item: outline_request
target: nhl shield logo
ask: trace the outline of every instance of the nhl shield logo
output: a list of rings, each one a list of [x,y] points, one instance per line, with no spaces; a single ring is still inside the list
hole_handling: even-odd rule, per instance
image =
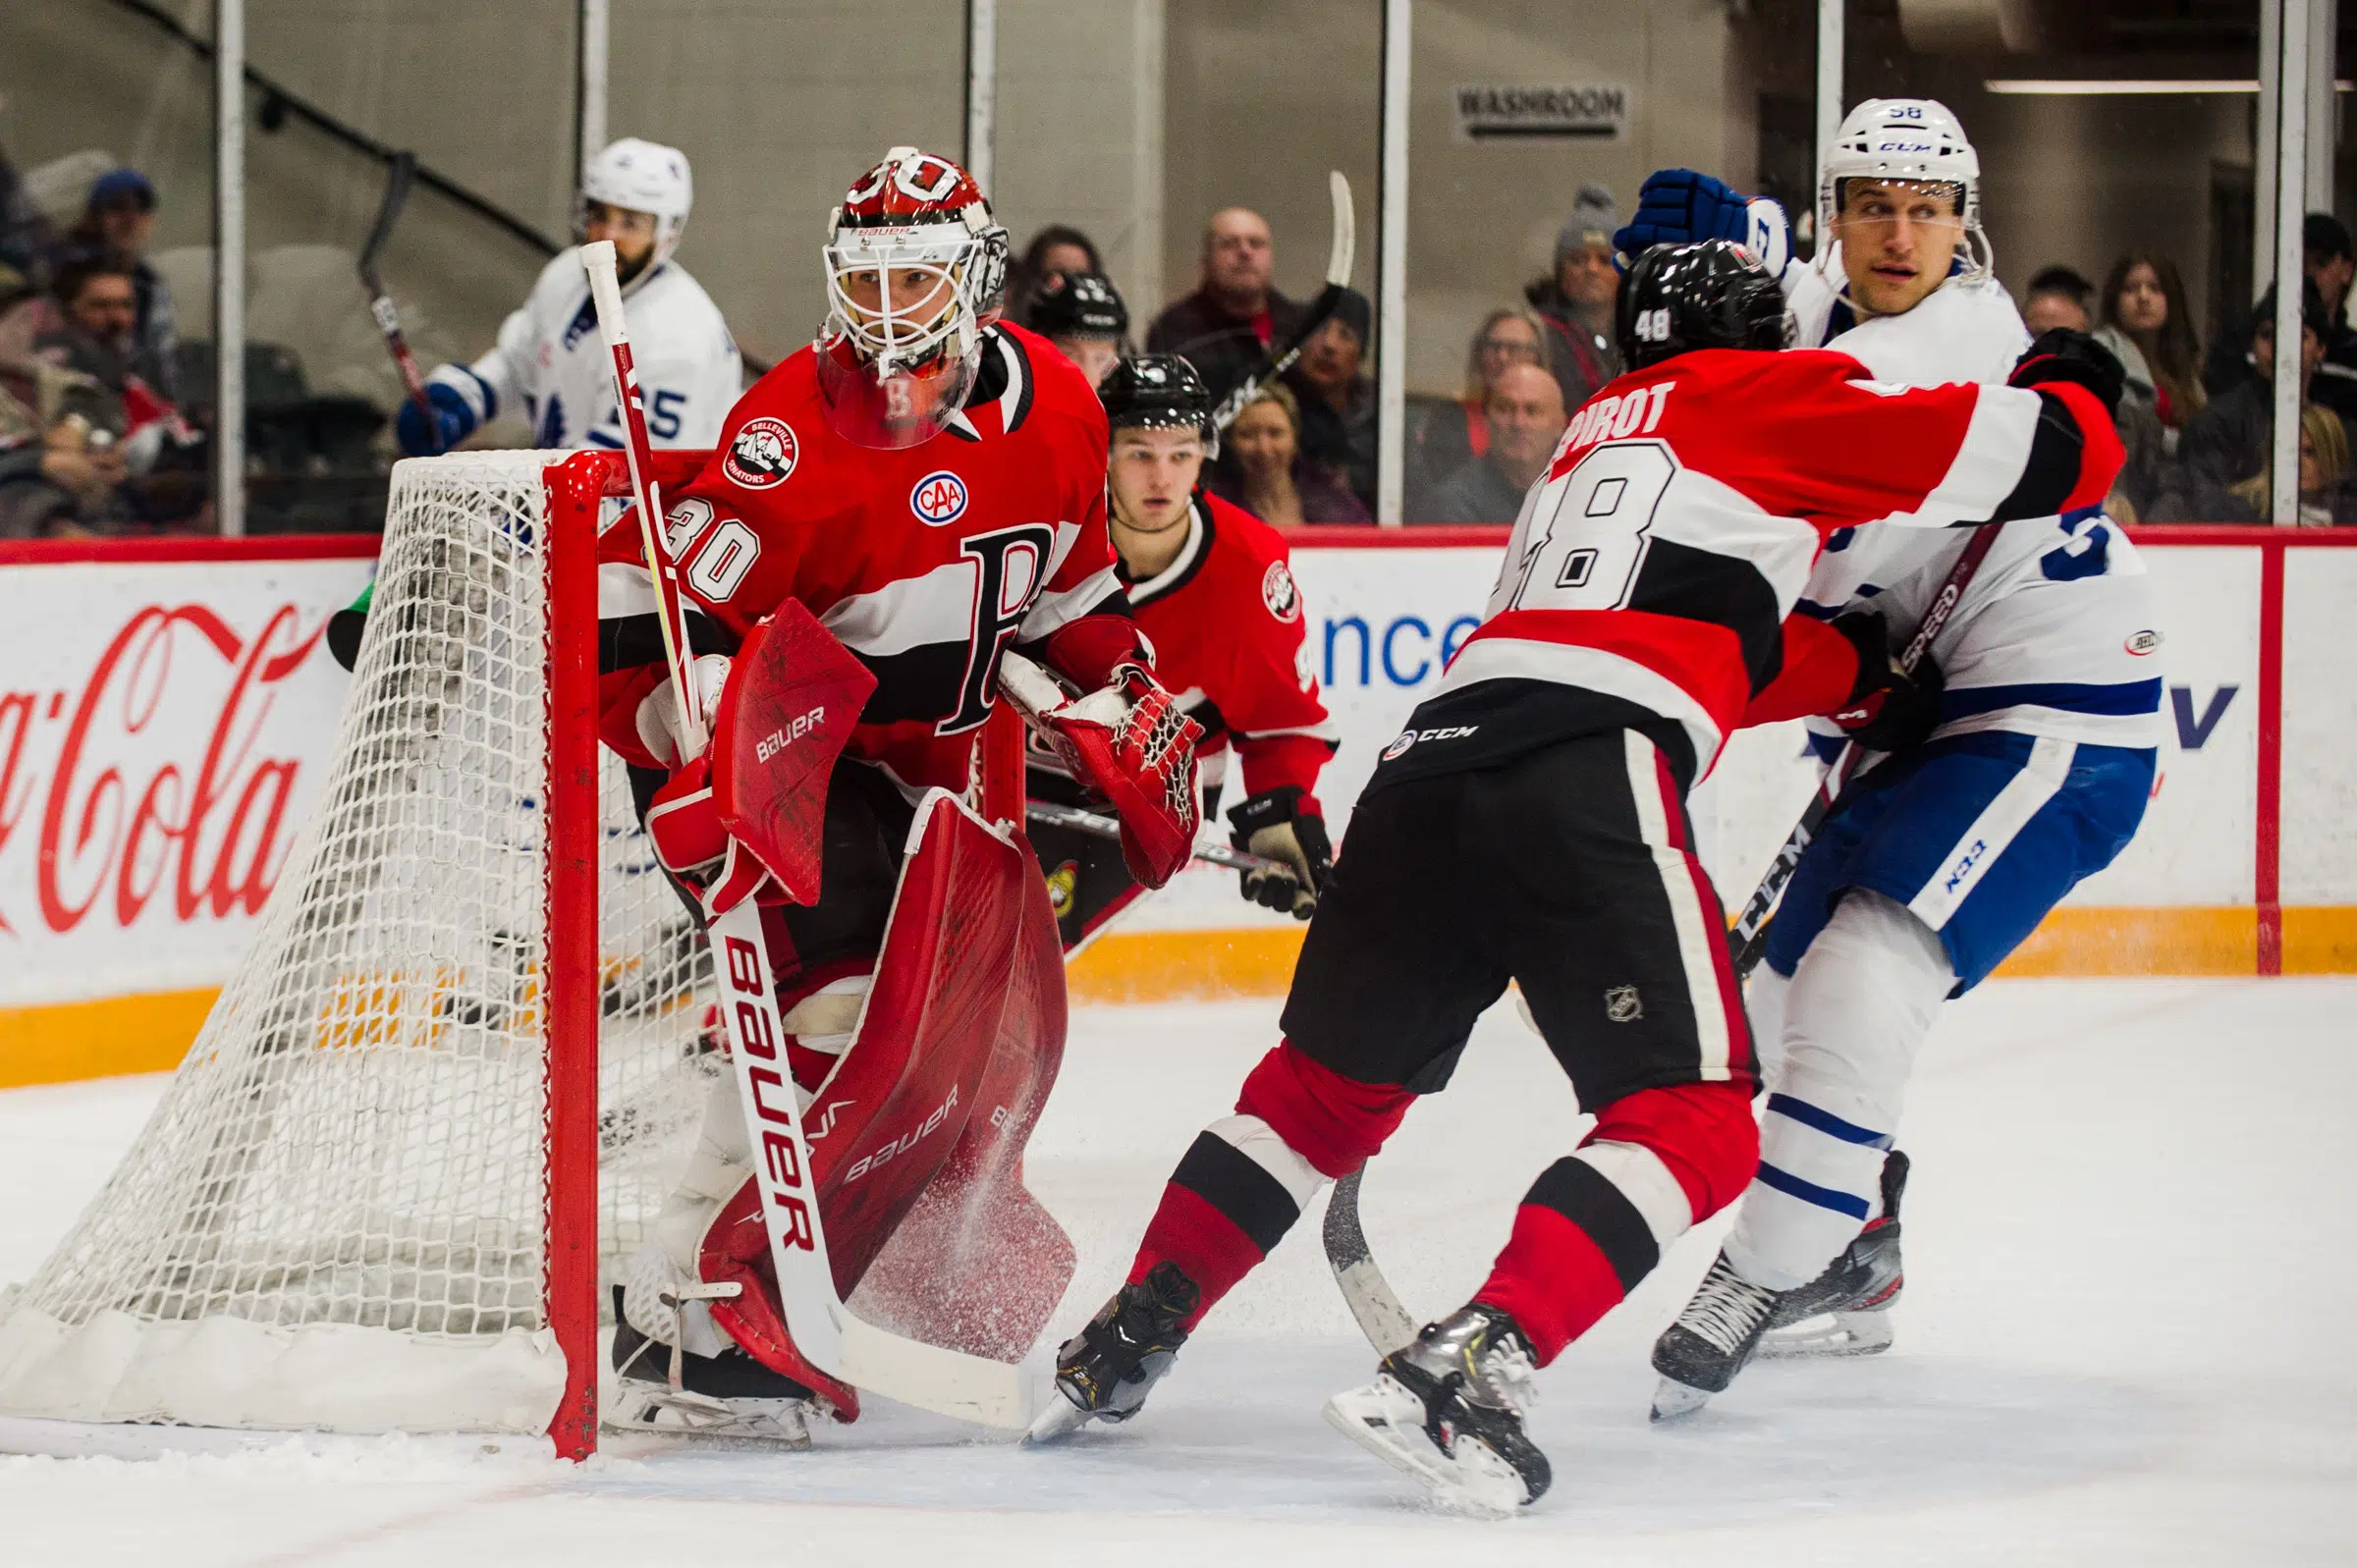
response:
[[[767,415],[748,420],[740,430],[722,466],[725,477],[746,489],[760,490],[772,487],[788,479],[798,461],[798,440],[787,422]]]
[[[909,504],[913,514],[928,526],[945,526],[960,517],[968,506],[968,492],[965,482],[956,473],[946,470],[937,470],[922,477],[910,491]]]
[[[1609,1021],[1621,1024],[1643,1018],[1643,1007],[1638,988],[1632,984],[1608,988],[1604,994],[1605,1011]]]
[[[1265,606],[1279,622],[1289,623],[1300,620],[1301,604],[1297,587],[1285,562],[1271,563],[1264,575],[1262,591]]]

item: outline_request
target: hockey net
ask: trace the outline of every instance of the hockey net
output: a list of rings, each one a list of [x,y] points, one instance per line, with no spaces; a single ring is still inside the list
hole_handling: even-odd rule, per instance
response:
[[[706,1021],[712,980],[700,935],[637,829],[623,769],[595,743],[596,571],[592,548],[600,512],[628,489],[619,455],[499,453],[398,463],[369,621],[323,787],[251,945],[155,1112],[117,1171],[37,1273],[0,1298],[0,1418],[355,1432],[548,1432],[568,1455],[594,1445],[598,1314],[619,1265],[638,1245],[688,1150],[711,1080],[726,1069]],[[701,455],[661,454],[659,478],[684,480]]]

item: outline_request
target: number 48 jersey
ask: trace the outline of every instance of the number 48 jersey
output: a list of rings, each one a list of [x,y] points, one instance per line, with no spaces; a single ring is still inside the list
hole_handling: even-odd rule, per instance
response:
[[[1091,689],[1121,657],[1144,658],[1113,565],[1103,495],[1107,417],[1085,378],[1040,339],[1005,324],[988,334],[975,389],[945,431],[907,450],[876,450],[849,443],[831,427],[808,348],[792,355],[740,400],[704,471],[665,503],[667,541],[681,566],[696,651],[726,651],[789,598],[802,602],[878,678],[846,755],[883,767],[904,789],[966,787],[973,741],[994,703],[1000,655],[1018,644]],[[618,753],[641,767],[666,763],[649,749],[640,707],[664,678],[660,641],[634,517],[601,535],[602,734]]]
[[[1483,622],[1458,650],[1437,690],[1388,749],[1371,787],[1408,777],[1494,765],[1559,739],[1624,727],[1648,733],[1689,787],[1785,664],[1788,620],[1829,535],[1846,526],[1945,527],[2055,513],[2102,498],[2121,460],[2120,443],[2101,403],[2077,386],[1902,388],[1872,381],[1857,360],[1833,351],[1763,352],[1718,350],[1686,352],[1612,382],[1573,416],[1543,478],[1526,497]]]

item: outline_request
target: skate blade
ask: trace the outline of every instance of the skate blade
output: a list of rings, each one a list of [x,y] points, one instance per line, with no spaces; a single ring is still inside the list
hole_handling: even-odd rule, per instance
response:
[[[795,1408],[799,1402],[779,1400],[777,1412],[743,1412],[730,1408],[725,1402],[667,1390],[655,1395],[625,1390],[613,1399],[600,1424],[604,1431],[725,1446],[752,1446],[798,1451],[812,1448],[805,1410]]]
[[[1453,1450],[1444,1454],[1424,1433],[1425,1412],[1421,1401],[1388,1376],[1379,1376],[1374,1383],[1333,1396],[1323,1408],[1324,1420],[1342,1435],[1426,1487],[1442,1506],[1471,1518],[1510,1520],[1529,1497],[1521,1477],[1486,1444],[1461,1436]]]
[[[1050,1391],[1043,1408],[1021,1439],[1022,1447],[1046,1446],[1061,1441],[1088,1422],[1089,1415],[1058,1389]]]
[[[1664,1376],[1659,1379],[1650,1410],[1650,1420],[1655,1423],[1672,1422],[1683,1418],[1703,1408],[1713,1396],[1711,1392],[1688,1385]]]
[[[1869,1311],[1822,1314],[1796,1325],[1770,1332],[1763,1337],[1754,1355],[1766,1359],[1855,1357],[1876,1354],[1891,1348],[1895,1336],[1889,1309]]]

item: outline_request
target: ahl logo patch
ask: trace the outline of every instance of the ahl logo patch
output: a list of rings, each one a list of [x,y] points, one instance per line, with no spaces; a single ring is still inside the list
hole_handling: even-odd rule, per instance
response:
[[[956,473],[946,470],[938,470],[922,477],[911,490],[909,500],[911,511],[918,519],[930,526],[943,526],[955,521],[968,509],[968,491],[964,481]]]
[[[725,477],[746,489],[761,490],[780,484],[792,474],[798,460],[798,440],[786,421],[764,415],[750,420],[740,428],[722,466]]]
[[[1641,998],[1637,987],[1632,984],[1608,988],[1604,994],[1605,1010],[1608,1020],[1617,1023],[1625,1023],[1641,1019],[1644,1015]]]
[[[1290,623],[1300,620],[1301,604],[1296,584],[1285,562],[1271,563],[1265,573],[1261,587],[1265,606],[1280,622]]]
[[[2142,658],[2157,652],[2163,644],[2163,634],[2156,630],[2144,629],[2131,634],[2124,643],[2125,651],[2132,656]]]
[[[1385,761],[1395,760],[1405,754],[1415,743],[1417,736],[1413,730],[1402,732],[1382,751],[1381,758]]]

